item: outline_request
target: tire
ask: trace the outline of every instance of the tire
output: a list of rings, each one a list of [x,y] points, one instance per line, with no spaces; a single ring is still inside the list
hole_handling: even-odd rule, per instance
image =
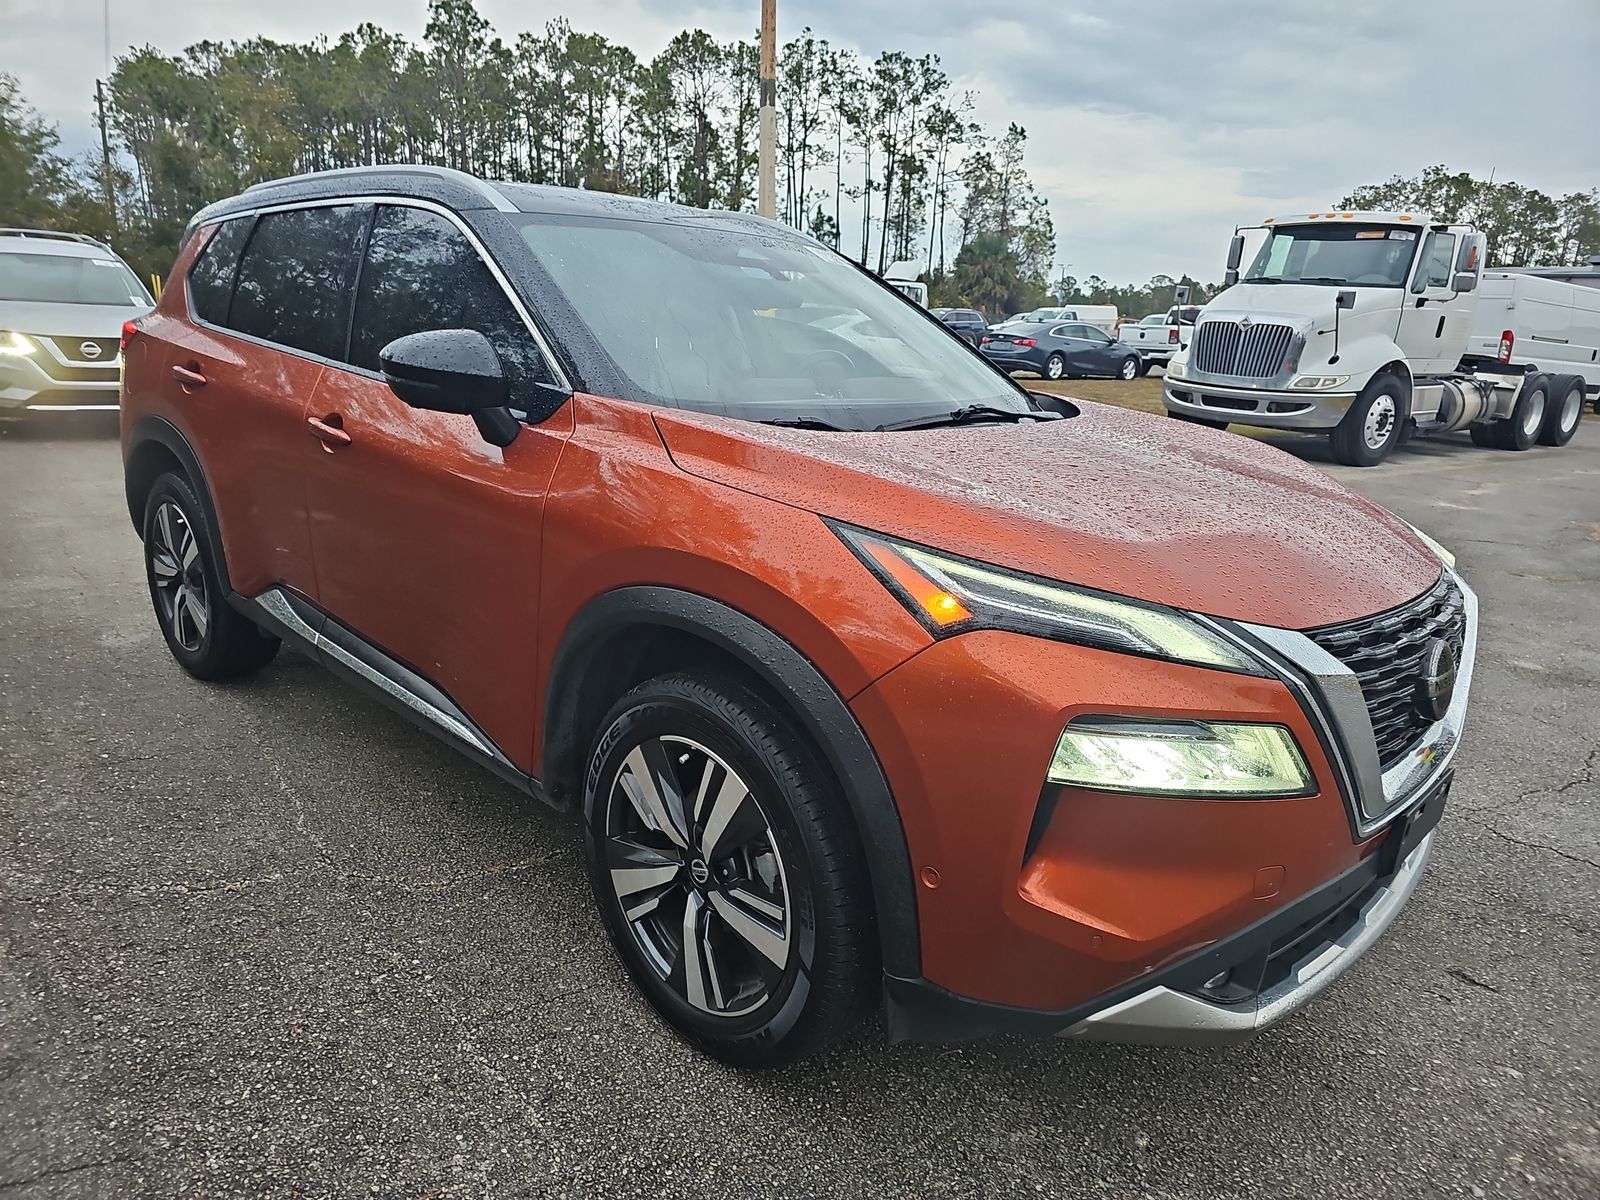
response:
[[[1469,434],[1474,445],[1485,448],[1493,448],[1496,444],[1494,429],[1491,424],[1476,423],[1469,427]]]
[[[1065,358],[1058,352],[1052,352],[1047,359],[1042,372],[1043,377],[1048,380],[1057,381],[1065,377]]]
[[[1586,398],[1584,381],[1580,376],[1562,375],[1552,377],[1549,382],[1548,398],[1544,417],[1538,437],[1538,443],[1548,446],[1564,446],[1571,441],[1581,421]]]
[[[1167,416],[1188,423],[1198,425],[1217,430],[1224,430],[1228,429],[1228,422],[1203,418],[1168,409]]]
[[[1525,381],[1509,417],[1493,424],[1491,428],[1496,446],[1502,450],[1525,451],[1535,444],[1543,427],[1545,414],[1549,406],[1549,393],[1550,377],[1536,374]]]
[[[1375,466],[1385,460],[1399,442],[1407,416],[1403,383],[1392,374],[1381,374],[1369,382],[1340,423],[1330,434],[1330,445],[1334,459],[1343,465],[1368,467]]]
[[[609,936],[634,982],[669,1026],[713,1057],[737,1066],[768,1067],[794,1061],[829,1045],[864,1014],[875,994],[879,972],[871,901],[860,846],[831,776],[772,705],[729,676],[685,672],[658,677],[635,688],[609,712],[589,760],[584,799],[586,857],[591,885]],[[685,928],[692,922],[697,932],[686,952]],[[686,806],[675,796],[703,798]],[[648,788],[638,780],[666,780]]]
[[[188,673],[203,680],[225,680],[253,674],[276,656],[280,643],[230,606],[210,550],[212,544],[204,510],[185,477],[168,472],[157,479],[147,498],[143,526],[147,581],[156,618],[172,655]]]
[[[1141,374],[1139,357],[1135,355],[1126,357],[1120,363],[1117,373],[1117,377],[1125,381],[1130,381],[1136,378]]]

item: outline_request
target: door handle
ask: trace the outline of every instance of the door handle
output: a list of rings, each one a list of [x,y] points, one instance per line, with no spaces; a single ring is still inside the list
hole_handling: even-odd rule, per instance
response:
[[[173,375],[186,390],[190,390],[204,386],[207,382],[206,376],[197,369],[180,365],[173,365],[171,369]]]
[[[321,440],[325,450],[331,453],[338,447],[349,446],[353,439],[338,423],[341,419],[336,414],[332,414],[326,420],[315,417],[307,417],[307,423],[313,435]]]

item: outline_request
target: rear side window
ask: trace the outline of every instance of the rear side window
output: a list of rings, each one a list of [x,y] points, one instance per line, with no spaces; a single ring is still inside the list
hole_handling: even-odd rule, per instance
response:
[[[211,324],[227,326],[228,312],[241,251],[251,226],[249,218],[227,221],[216,231],[200,254],[189,275],[189,293],[192,315]]]
[[[555,382],[524,321],[472,244],[448,219],[427,210],[384,205],[378,210],[357,291],[349,360],[356,367],[378,372],[380,351],[392,340],[414,333],[438,329],[465,328],[481,331],[498,353],[511,386],[512,407],[531,413],[541,404],[530,385]]]
[[[261,215],[243,253],[227,325],[239,332],[331,359],[342,359],[349,318],[350,288],[367,210],[351,206],[331,206],[273,212]]]

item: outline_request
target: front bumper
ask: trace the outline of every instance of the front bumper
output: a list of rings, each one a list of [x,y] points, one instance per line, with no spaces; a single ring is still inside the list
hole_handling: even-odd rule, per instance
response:
[[[1185,378],[1166,377],[1163,386],[1164,404],[1169,411],[1205,419],[1287,430],[1327,431],[1337,427],[1356,398],[1355,392],[1317,393],[1224,386]]]
[[[1216,622],[1270,657],[1277,679],[1234,675],[1006,634],[978,632],[937,642],[851,702],[883,763],[901,811],[917,886],[922,958],[921,977],[886,979],[888,1023],[893,1037],[950,1041],[999,1029],[1128,1041],[1224,1041],[1242,1037],[1294,1011],[1331,983],[1375,942],[1410,896],[1427,860],[1464,720],[1476,640],[1476,604],[1465,585],[1467,624],[1457,692],[1448,712],[1401,761],[1382,771],[1356,676],[1302,633]],[[1068,720],[1094,713],[1276,722],[1293,732],[1321,789],[1309,797],[1229,802],[1162,798],[1040,786],[1055,739]]]
[[[42,338],[35,338],[41,347],[35,356],[0,356],[0,416],[21,416],[29,413],[85,411],[118,411],[120,399],[120,366],[117,362],[91,363],[67,360],[47,349]]]

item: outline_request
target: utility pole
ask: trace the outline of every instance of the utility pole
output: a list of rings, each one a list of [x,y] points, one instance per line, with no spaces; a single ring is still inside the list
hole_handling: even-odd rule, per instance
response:
[[[102,181],[105,205],[114,230],[116,226],[116,215],[114,203],[112,169],[105,106],[103,81],[96,79],[96,99],[99,127],[102,146]]]
[[[775,0],[762,0],[759,53],[759,120],[758,215],[771,219],[776,217],[776,161],[775,148],[776,126],[775,98],[776,36]]]

